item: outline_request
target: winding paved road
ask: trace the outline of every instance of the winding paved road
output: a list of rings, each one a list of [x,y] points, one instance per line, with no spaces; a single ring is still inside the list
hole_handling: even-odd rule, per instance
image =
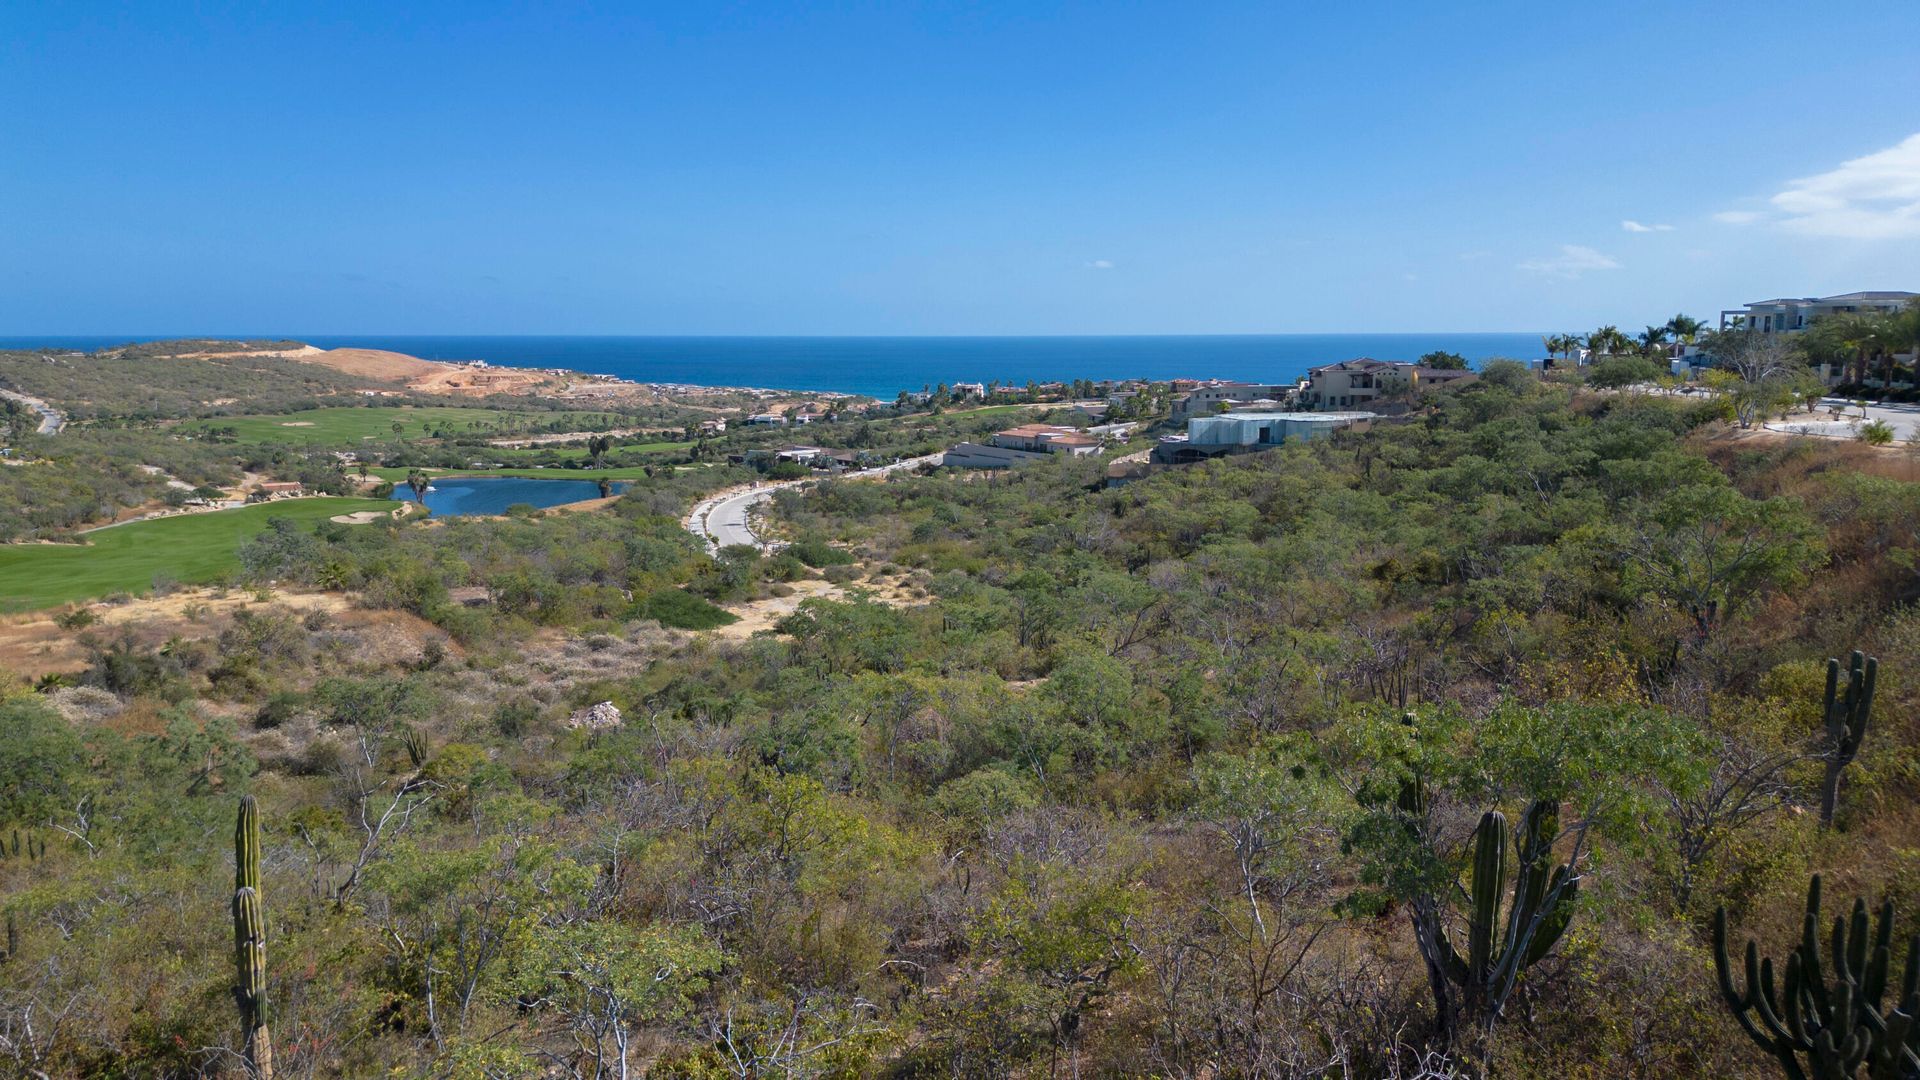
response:
[[[0,396],[16,401],[29,407],[40,415],[41,422],[37,432],[42,435],[53,435],[59,433],[64,426],[65,420],[64,414],[40,399],[9,390],[0,390]]]
[[[750,516],[753,508],[770,499],[778,490],[814,483],[813,478],[759,484],[749,489],[725,492],[696,504],[685,521],[685,528],[706,542],[711,553],[732,545],[747,545],[769,551],[773,545],[762,541],[751,529]],[[939,460],[940,455],[936,454],[838,475],[839,479],[871,479]]]

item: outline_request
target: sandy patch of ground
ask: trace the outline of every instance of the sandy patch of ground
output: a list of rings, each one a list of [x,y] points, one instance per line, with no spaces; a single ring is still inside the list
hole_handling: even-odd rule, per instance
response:
[[[301,361],[320,365],[351,375],[388,381],[401,381],[431,375],[449,366],[399,353],[383,350],[352,348],[328,349],[297,356]]]
[[[196,638],[215,635],[236,610],[257,605],[252,593],[239,590],[189,589],[161,597],[139,598],[120,604],[91,603],[83,606],[95,616],[96,623],[84,629],[66,630],[53,621],[65,608],[0,617],[0,668],[33,680],[48,673],[81,671],[86,665],[86,651],[77,639],[87,632],[103,638],[118,630],[134,631],[141,637],[163,641],[170,637]],[[337,593],[274,593],[273,603],[299,611],[346,612],[349,607],[349,598]]]
[[[443,365],[434,365],[437,370],[407,379],[410,389],[429,394],[464,396],[483,396],[493,394],[530,394],[550,383],[553,378],[543,372],[527,369],[501,368],[472,368],[460,365]]]
[[[396,512],[373,511],[361,511],[353,513],[333,516],[329,520],[335,523],[354,525],[365,525],[391,516]],[[404,510],[398,512],[404,513]]]
[[[873,600],[894,607],[911,607],[926,603],[930,600],[912,581],[902,578],[889,578],[876,581],[863,580],[843,586],[820,579],[807,579],[790,583],[793,593],[784,597],[769,597],[725,606],[726,610],[737,617],[739,621],[707,632],[722,639],[742,640],[764,631],[771,631],[778,622],[795,612],[802,601],[816,597],[842,601],[851,600],[853,591],[863,591]]]
[[[289,422],[282,422],[278,426],[287,427],[311,427],[315,426],[314,422],[308,421],[293,421]]]

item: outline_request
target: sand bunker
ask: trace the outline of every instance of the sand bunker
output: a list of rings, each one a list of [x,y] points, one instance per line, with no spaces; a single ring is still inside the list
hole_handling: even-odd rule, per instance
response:
[[[281,422],[278,426],[289,427],[311,427],[315,426],[313,421],[294,421],[292,422]]]
[[[362,525],[371,523],[390,516],[390,512],[384,511],[362,511],[352,513],[332,516],[329,520],[335,523],[354,525]]]

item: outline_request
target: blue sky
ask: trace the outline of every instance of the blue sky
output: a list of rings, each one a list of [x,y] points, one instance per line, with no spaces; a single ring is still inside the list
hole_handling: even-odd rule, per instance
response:
[[[1841,18],[1804,3],[1490,4],[1048,4],[244,5],[11,4],[0,14],[0,333],[1159,333],[1570,329],[1648,323],[1775,295],[1920,285],[1920,3],[1850,4]]]

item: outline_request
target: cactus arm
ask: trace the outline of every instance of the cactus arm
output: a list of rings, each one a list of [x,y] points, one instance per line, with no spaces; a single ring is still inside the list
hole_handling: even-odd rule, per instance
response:
[[[1444,928],[1436,927],[1435,935],[1439,949],[1442,969],[1448,979],[1461,986],[1467,986],[1471,979],[1471,973],[1466,961],[1461,957]]]
[[[235,891],[250,888],[259,891],[260,846],[257,801],[250,795],[241,799],[236,822],[235,838],[236,866]]]
[[[1542,919],[1529,944],[1522,962],[1522,966],[1530,966],[1543,958],[1558,941],[1570,923],[1581,880],[1571,876],[1570,867],[1563,865],[1556,869],[1548,892],[1549,896],[1558,896],[1552,902],[1552,906]]]
[[[1499,811],[1488,811],[1482,818],[1476,832],[1475,855],[1471,883],[1468,952],[1467,962],[1473,979],[1477,982],[1485,979],[1492,970],[1492,943],[1494,927],[1498,921],[1505,880],[1507,829],[1505,818]]]
[[[1820,958],[1819,923],[1821,888],[1821,877],[1816,874],[1811,879],[1806,912],[1803,919],[1801,944],[1795,955],[1799,958],[1805,985],[1822,1021],[1831,1019],[1831,1005],[1822,964]]]

